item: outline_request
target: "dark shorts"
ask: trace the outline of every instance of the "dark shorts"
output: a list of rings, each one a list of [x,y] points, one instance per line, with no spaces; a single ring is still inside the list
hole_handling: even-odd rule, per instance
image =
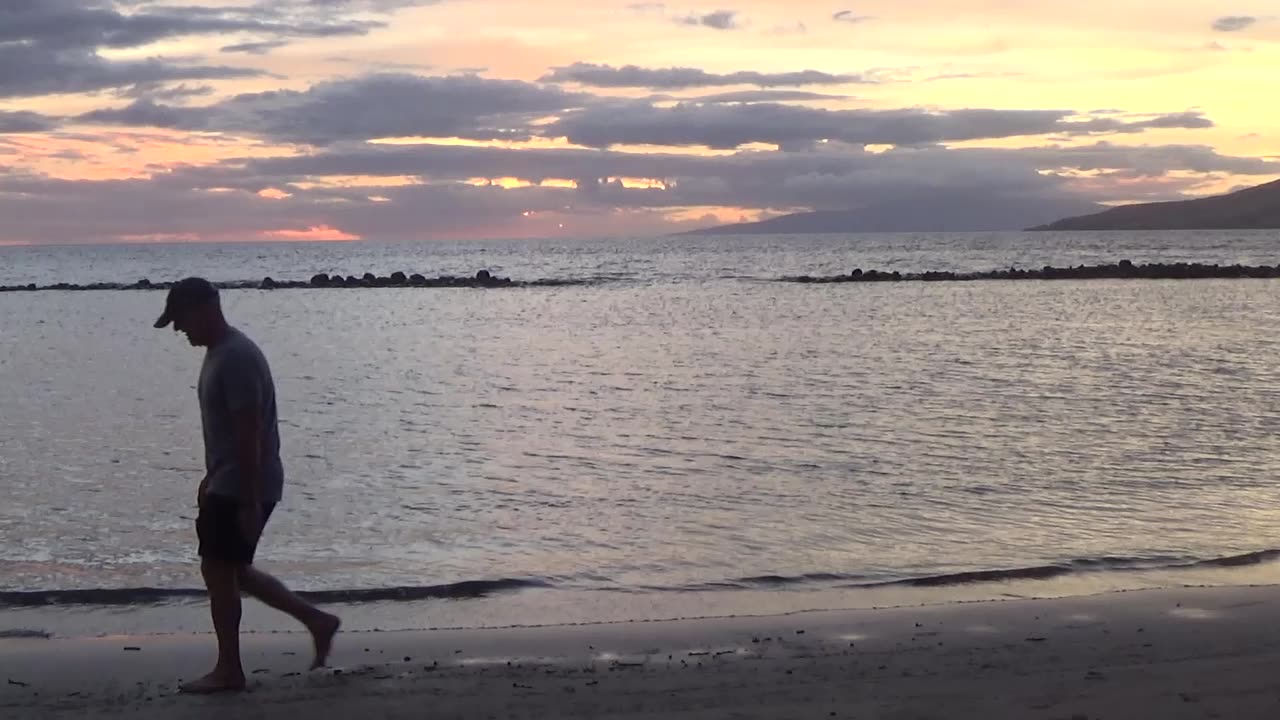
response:
[[[196,521],[196,528],[199,545],[199,557],[234,565],[252,565],[259,537],[247,538],[241,528],[239,513],[240,505],[235,500],[221,496],[209,494],[202,501]],[[261,517],[264,528],[276,503],[263,503]]]

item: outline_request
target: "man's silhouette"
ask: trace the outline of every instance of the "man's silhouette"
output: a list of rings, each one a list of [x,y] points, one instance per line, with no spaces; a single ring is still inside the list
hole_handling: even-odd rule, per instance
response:
[[[311,632],[315,652],[312,667],[324,666],[340,621],[305,601],[272,576],[253,567],[254,554],[264,526],[282,495],[283,467],[280,459],[275,390],[268,362],[256,344],[224,319],[217,289],[203,278],[187,278],[176,283],[168,293],[165,308],[154,327],[172,326],[186,335],[192,346],[207,348],[198,385],[207,472],[197,491],[199,509],[196,525],[202,574],[209,594],[212,619],[218,642],[218,659],[214,668],[207,676],[182,686],[183,692],[204,693],[244,690],[245,680],[239,645],[242,591],[296,618]]]

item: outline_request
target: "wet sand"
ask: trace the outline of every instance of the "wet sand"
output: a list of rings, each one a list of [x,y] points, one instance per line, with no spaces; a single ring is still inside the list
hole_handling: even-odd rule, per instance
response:
[[[244,637],[246,668],[251,674],[250,691],[236,696],[190,697],[176,694],[177,683],[200,675],[212,663],[213,639],[208,635],[111,637],[87,639],[0,638],[0,716],[7,718],[133,717],[482,718],[493,717],[724,718],[1018,718],[1060,720],[1112,718],[1280,718],[1280,588],[1256,587],[1131,592],[1061,600],[1019,600],[911,608],[817,612],[783,616],[556,627],[341,634],[330,669],[307,672],[308,639],[299,633],[257,634]]]

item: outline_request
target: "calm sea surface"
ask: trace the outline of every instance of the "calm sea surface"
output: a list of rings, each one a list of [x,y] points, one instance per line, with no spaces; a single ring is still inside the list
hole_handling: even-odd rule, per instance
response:
[[[276,374],[287,476],[286,498],[269,526],[262,564],[297,586],[345,602],[421,601],[392,624],[600,620],[856,604],[887,589],[952,588],[980,596],[1086,588],[1273,581],[1269,562],[1233,569],[1195,563],[1280,548],[1280,282],[1266,280],[913,283],[809,286],[774,281],[781,276],[867,269],[971,270],[1132,260],[1280,264],[1280,233],[1204,233],[716,238],[562,242],[0,248],[0,283],[168,280],[196,272],[219,280],[304,279],[316,272],[470,274],[482,268],[516,279],[588,279],[592,284],[557,288],[226,291],[223,300],[234,322],[263,345]],[[31,627],[44,599],[89,600],[62,608],[61,624],[99,604],[164,618],[199,584],[193,562],[194,491],[203,470],[194,386],[201,355],[179,335],[150,329],[164,299],[158,291],[0,293],[0,627]]]

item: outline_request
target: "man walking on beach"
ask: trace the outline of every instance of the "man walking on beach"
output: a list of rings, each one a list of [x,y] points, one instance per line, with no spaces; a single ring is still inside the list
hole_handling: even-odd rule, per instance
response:
[[[315,652],[312,667],[324,666],[340,621],[305,601],[272,576],[253,567],[254,554],[265,523],[282,496],[283,468],[280,457],[275,392],[269,364],[257,345],[225,320],[216,287],[202,278],[187,278],[176,283],[169,291],[163,313],[155,323],[157,329],[173,324],[175,330],[184,333],[192,346],[207,348],[198,383],[207,472],[199,487],[196,525],[202,574],[207,588],[218,647],[218,661],[209,675],[180,687],[183,692],[204,693],[244,690],[246,682],[239,649],[241,591],[296,618],[311,632]]]

